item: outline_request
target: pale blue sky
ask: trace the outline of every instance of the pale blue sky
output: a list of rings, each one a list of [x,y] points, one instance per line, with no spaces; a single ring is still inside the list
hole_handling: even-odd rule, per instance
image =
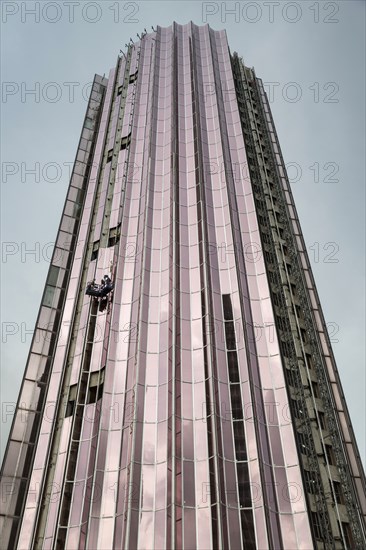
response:
[[[333,347],[361,452],[365,455],[365,375],[364,362],[365,302],[364,298],[365,168],[364,161],[365,139],[365,3],[361,1],[323,2],[118,2],[75,2],[74,21],[70,22],[70,2],[2,2],[2,147],[1,220],[2,242],[13,242],[14,255],[2,257],[2,294],[1,309],[2,331],[2,447],[6,442],[9,426],[6,420],[6,403],[16,401],[29,347],[36,318],[52,249],[68,185],[69,165],[73,162],[86,105],[82,90],[87,88],[95,73],[107,74],[127,41],[153,25],[169,26],[173,21],[185,23],[192,19],[197,25],[207,22],[215,29],[226,28],[231,51],[238,51],[264,81],[275,83],[272,109],[285,160],[301,167],[301,177],[292,186],[326,319],[337,331]],[[27,172],[39,162],[40,181]],[[37,3],[39,7],[39,23],[28,10],[37,9]],[[35,254],[23,256],[29,249],[36,249]],[[17,334],[5,336],[12,326]],[[36,89],[36,96],[25,93],[32,89]],[[294,165],[288,175],[296,177]]]

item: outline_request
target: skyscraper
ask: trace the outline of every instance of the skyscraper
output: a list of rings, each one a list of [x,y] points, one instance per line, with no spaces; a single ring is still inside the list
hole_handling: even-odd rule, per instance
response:
[[[230,55],[225,33],[202,26],[174,24],[142,36],[140,42],[128,46],[107,78],[95,77],[2,470],[2,544],[8,548],[168,549],[365,548],[365,479],[311,270],[263,83],[237,54]]]

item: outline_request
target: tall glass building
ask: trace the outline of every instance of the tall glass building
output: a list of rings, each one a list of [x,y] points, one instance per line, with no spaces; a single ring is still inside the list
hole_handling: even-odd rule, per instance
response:
[[[273,120],[262,82],[236,53],[231,54],[224,31],[174,23],[170,28],[159,28],[126,47],[107,77],[95,77],[2,470],[1,505],[2,549],[201,549],[365,549],[365,477],[325,325]]]

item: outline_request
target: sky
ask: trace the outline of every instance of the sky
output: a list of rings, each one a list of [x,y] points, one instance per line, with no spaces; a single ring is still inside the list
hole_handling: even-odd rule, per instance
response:
[[[101,2],[76,1],[2,2],[1,75],[1,242],[1,457],[4,450],[24,370],[77,146],[87,103],[88,92],[95,73],[106,74],[115,64],[119,51],[146,28],[182,23],[210,24],[215,30],[226,29],[231,52],[237,51],[265,83],[311,262],[361,455],[365,457],[365,297],[364,293],[365,257],[365,5],[364,1],[247,2],[133,1],[122,2],[105,0]]]

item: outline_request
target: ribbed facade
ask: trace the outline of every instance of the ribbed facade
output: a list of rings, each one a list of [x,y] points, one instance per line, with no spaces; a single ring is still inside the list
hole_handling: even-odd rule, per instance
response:
[[[365,479],[318,298],[263,82],[228,47],[225,32],[189,24],[157,29],[129,46],[107,78],[95,77],[55,247],[2,470],[2,547],[12,549],[233,549],[365,549]],[[99,281],[108,274],[115,286],[104,300],[86,295],[88,281]]]

